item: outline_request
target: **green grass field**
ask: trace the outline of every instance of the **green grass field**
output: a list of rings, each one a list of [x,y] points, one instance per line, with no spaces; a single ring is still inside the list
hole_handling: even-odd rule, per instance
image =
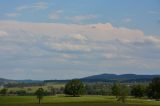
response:
[[[60,88],[65,86],[65,84],[47,84],[43,86],[39,86],[25,87],[16,87],[8,88],[8,93],[9,91],[13,91],[24,90],[30,92],[34,92],[39,88],[43,88],[44,90],[48,90],[48,87]],[[28,91],[29,90],[31,91]]]
[[[140,99],[128,98],[126,103],[125,104],[117,102],[115,98],[116,97],[110,96],[91,96],[73,97],[66,97],[63,95],[60,95],[56,96],[47,96],[42,100],[42,104],[39,105],[42,106],[160,106],[160,101],[157,101],[145,99]],[[0,106],[39,106],[38,102],[35,96],[0,96]]]

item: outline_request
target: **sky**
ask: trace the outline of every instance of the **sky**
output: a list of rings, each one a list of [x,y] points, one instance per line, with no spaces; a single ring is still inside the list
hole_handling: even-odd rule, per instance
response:
[[[64,79],[79,78],[93,75],[106,73],[119,74],[160,74],[160,0],[0,0],[0,78],[19,79],[36,79],[40,80],[53,79]]]

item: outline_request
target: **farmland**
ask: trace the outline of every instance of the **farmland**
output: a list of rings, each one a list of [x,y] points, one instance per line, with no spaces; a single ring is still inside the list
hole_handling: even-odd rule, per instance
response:
[[[55,96],[45,96],[42,102],[41,106],[158,106],[160,105],[160,101],[151,100],[147,99],[136,99],[132,97],[128,97],[127,101],[128,102],[124,103],[117,102],[115,97],[113,96],[91,96],[73,97],[67,97],[63,95],[59,95]],[[0,106],[39,106],[39,105],[35,96],[0,96]]]
[[[48,84],[41,86],[37,86],[23,87],[12,87],[8,89],[8,91],[12,91],[23,90],[28,91],[33,93],[34,92],[39,88],[43,88],[44,90],[48,90],[49,87],[60,88],[65,86],[65,84]]]
[[[154,88],[159,89],[158,87],[160,79],[156,78],[152,80],[152,81],[148,86],[147,88],[147,85],[134,85],[130,84],[129,86],[126,84],[116,84],[96,83],[84,83],[79,80],[72,80],[65,84],[63,83],[47,83],[41,86],[32,86],[32,84],[28,84],[31,86],[20,86],[23,84],[20,84],[14,87],[10,87],[1,89],[0,104],[0,106],[40,106],[38,105],[45,106],[160,106],[159,96],[157,95],[153,95],[158,93],[158,91],[152,92],[148,91],[149,86],[151,90]],[[35,93],[40,90],[39,89],[41,90],[39,94]],[[42,97],[42,99],[41,100],[37,97]],[[158,98],[153,98],[153,97],[157,97]],[[154,86],[151,85],[156,85]],[[152,94],[150,95],[147,94]]]

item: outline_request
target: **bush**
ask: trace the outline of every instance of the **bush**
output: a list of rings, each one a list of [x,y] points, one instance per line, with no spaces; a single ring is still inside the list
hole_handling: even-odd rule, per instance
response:
[[[140,98],[145,96],[146,87],[143,85],[135,85],[132,87],[131,94],[131,95],[137,97],[135,98]]]
[[[16,94],[20,96],[25,96],[27,94],[25,90],[19,90],[15,92],[17,93]]]
[[[103,83],[89,83],[91,84],[86,84],[85,89],[86,92],[84,92],[88,95],[111,95],[112,94],[111,87],[113,87],[109,84]]]
[[[0,94],[5,95],[7,94],[7,90],[8,89],[4,88],[0,91]]]

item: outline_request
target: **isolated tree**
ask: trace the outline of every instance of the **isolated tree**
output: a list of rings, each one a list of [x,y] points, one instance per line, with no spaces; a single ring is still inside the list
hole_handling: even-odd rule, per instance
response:
[[[119,92],[117,101],[121,101],[119,102],[125,103],[127,98],[128,94],[129,91],[127,86],[125,85],[120,85],[120,92]]]
[[[137,97],[135,98],[140,98],[144,96],[145,96],[146,87],[143,85],[138,84],[140,85],[135,85],[133,86],[131,91],[131,95]]]
[[[66,84],[64,92],[65,94],[74,96],[74,97],[82,95],[84,92],[84,84],[79,80],[72,80]]]
[[[5,95],[7,94],[7,90],[8,89],[4,88],[0,91],[0,94]]]
[[[43,88],[39,88],[35,93],[35,95],[36,95],[40,105],[41,101],[42,100],[45,93]]]
[[[147,91],[148,97],[154,99],[159,100],[160,98],[160,77],[156,77],[158,78],[154,78],[151,83],[150,83],[148,88]]]
[[[112,87],[112,93],[115,97],[116,96],[117,99],[120,94],[120,84],[119,83],[115,83]]]

